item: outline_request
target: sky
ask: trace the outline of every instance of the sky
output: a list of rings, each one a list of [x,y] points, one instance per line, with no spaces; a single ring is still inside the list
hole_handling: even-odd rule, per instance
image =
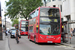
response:
[[[2,12],[1,10],[2,14],[2,20],[4,20],[5,18],[4,13],[5,15],[6,9],[6,5],[5,1],[9,1],[7,0],[1,0],[1,6]],[[6,17],[6,22],[7,21],[11,23],[10,17],[9,19],[7,15]]]

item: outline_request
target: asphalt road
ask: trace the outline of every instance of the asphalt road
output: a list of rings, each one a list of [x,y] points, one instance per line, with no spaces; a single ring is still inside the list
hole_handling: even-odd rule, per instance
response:
[[[15,39],[14,38],[10,38],[9,36],[9,46],[10,50],[75,50],[75,49],[68,46],[57,44],[48,44],[50,43],[44,44],[36,44],[33,42],[28,40],[28,36],[21,36],[21,40],[20,38],[19,42],[20,40],[19,44],[17,44]]]

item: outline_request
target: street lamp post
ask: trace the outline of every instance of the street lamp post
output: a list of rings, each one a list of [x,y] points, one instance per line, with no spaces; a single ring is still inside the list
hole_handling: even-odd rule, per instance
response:
[[[46,7],[46,0],[44,0],[45,5]]]
[[[5,17],[5,32],[6,30],[6,15]]]
[[[5,17],[5,35],[6,33],[6,15]],[[5,11],[4,13],[6,13]]]

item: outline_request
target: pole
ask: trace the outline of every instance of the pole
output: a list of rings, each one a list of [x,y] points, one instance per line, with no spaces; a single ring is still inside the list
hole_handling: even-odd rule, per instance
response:
[[[6,32],[6,15],[5,17],[5,34]]]
[[[68,39],[68,43],[69,41],[69,37],[68,26],[68,21],[67,23],[67,27]]]
[[[5,34],[7,37],[6,30],[6,15],[5,18]],[[5,11],[4,13],[6,13]]]
[[[44,0],[45,5],[46,7],[46,0]]]

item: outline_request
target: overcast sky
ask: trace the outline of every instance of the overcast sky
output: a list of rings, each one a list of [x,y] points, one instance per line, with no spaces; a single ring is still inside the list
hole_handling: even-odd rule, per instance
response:
[[[1,0],[1,9],[4,10],[0,12],[2,12],[2,19],[3,21],[5,17],[4,16],[4,12],[6,12],[6,5],[5,1],[9,1],[7,0]],[[11,23],[11,21],[6,15],[7,20],[6,18],[6,21],[10,21]]]

